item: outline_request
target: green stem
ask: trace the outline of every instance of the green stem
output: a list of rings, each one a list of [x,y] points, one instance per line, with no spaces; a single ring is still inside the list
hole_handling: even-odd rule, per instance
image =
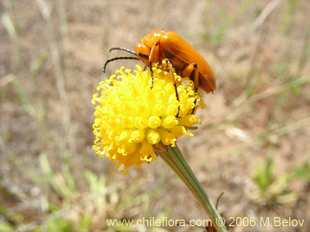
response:
[[[202,186],[194,174],[192,170],[184,158],[181,152],[177,146],[175,147],[168,147],[165,153],[162,151],[158,153],[163,159],[175,172],[186,185],[206,211],[211,219],[212,223],[216,228],[218,232],[227,232],[224,222],[220,215],[209,198],[207,194],[204,190]]]

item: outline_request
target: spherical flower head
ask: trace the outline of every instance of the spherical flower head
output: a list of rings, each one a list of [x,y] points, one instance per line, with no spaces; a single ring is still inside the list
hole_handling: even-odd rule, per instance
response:
[[[93,147],[97,155],[109,157],[118,167],[122,167],[125,170],[131,166],[150,162],[156,159],[156,157],[154,145],[159,144],[164,145],[175,146],[176,140],[183,135],[187,135],[191,136],[189,129],[199,122],[199,118],[194,114],[194,110],[200,99],[199,95],[194,89],[192,81],[187,78],[182,78],[176,74],[171,66],[166,65],[156,65],[152,67],[152,72],[137,65],[135,70],[121,68],[112,75],[106,80],[101,81],[98,85],[92,100],[95,108],[94,116],[93,129],[95,140]]]

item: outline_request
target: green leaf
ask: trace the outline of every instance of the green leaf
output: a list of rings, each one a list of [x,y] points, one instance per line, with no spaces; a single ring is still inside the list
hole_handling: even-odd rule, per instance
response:
[[[302,179],[306,181],[310,181],[310,167],[309,162],[305,162],[302,166],[298,167],[295,168],[293,172],[293,177]]]
[[[84,174],[85,177],[87,181],[89,186],[90,192],[95,193],[101,194],[105,194],[106,192],[106,188],[105,183],[103,179],[97,177],[97,175],[92,172],[88,171],[87,170]]]
[[[50,219],[47,224],[47,232],[70,232],[74,231],[71,222],[65,219],[61,218],[52,218],[54,219]]]
[[[3,232],[13,232],[14,230],[14,228],[8,223],[4,222],[0,222],[0,231]]]
[[[89,215],[83,215],[83,216],[80,220],[79,227],[79,231],[81,232],[85,232],[89,231],[89,228],[91,224],[91,216]]]
[[[257,171],[255,177],[254,175],[254,180],[255,182],[258,186],[261,192],[266,192],[269,187],[271,186],[274,181],[273,168],[274,170],[274,163],[271,157],[268,157],[265,162],[263,166]]]

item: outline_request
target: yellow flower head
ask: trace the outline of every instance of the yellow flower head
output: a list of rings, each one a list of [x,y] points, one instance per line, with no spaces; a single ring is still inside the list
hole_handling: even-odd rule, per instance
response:
[[[195,106],[200,100],[199,95],[194,91],[192,82],[187,78],[180,78],[169,65],[156,65],[152,67],[152,73],[148,70],[143,70],[138,64],[134,71],[125,68],[121,68],[112,75],[109,79],[101,81],[98,85],[92,100],[95,107],[93,129],[95,137],[95,141],[93,147],[97,155],[109,157],[118,167],[122,166],[125,170],[131,166],[153,161],[156,157],[154,150],[154,145],[161,144],[174,146],[177,138],[183,135],[191,135],[188,128],[199,122],[199,118],[192,113]],[[178,101],[175,89],[175,82],[179,82],[177,83]]]

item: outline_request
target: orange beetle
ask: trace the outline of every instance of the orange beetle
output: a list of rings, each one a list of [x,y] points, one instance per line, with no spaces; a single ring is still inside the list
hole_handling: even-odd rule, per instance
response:
[[[183,77],[190,77],[194,82],[195,88],[199,87],[207,92],[212,92],[215,90],[216,86],[214,75],[212,69],[204,58],[184,39],[175,32],[156,31],[150,33],[143,37],[136,47],[134,52],[125,48],[115,47],[110,49],[109,51],[118,50],[126,51],[128,53],[135,56],[133,57],[117,57],[107,60],[104,66],[104,73],[108,63],[115,60],[124,59],[130,59],[141,60],[145,65],[150,66],[155,63],[160,62],[164,59],[168,59],[176,71],[176,73]]]

